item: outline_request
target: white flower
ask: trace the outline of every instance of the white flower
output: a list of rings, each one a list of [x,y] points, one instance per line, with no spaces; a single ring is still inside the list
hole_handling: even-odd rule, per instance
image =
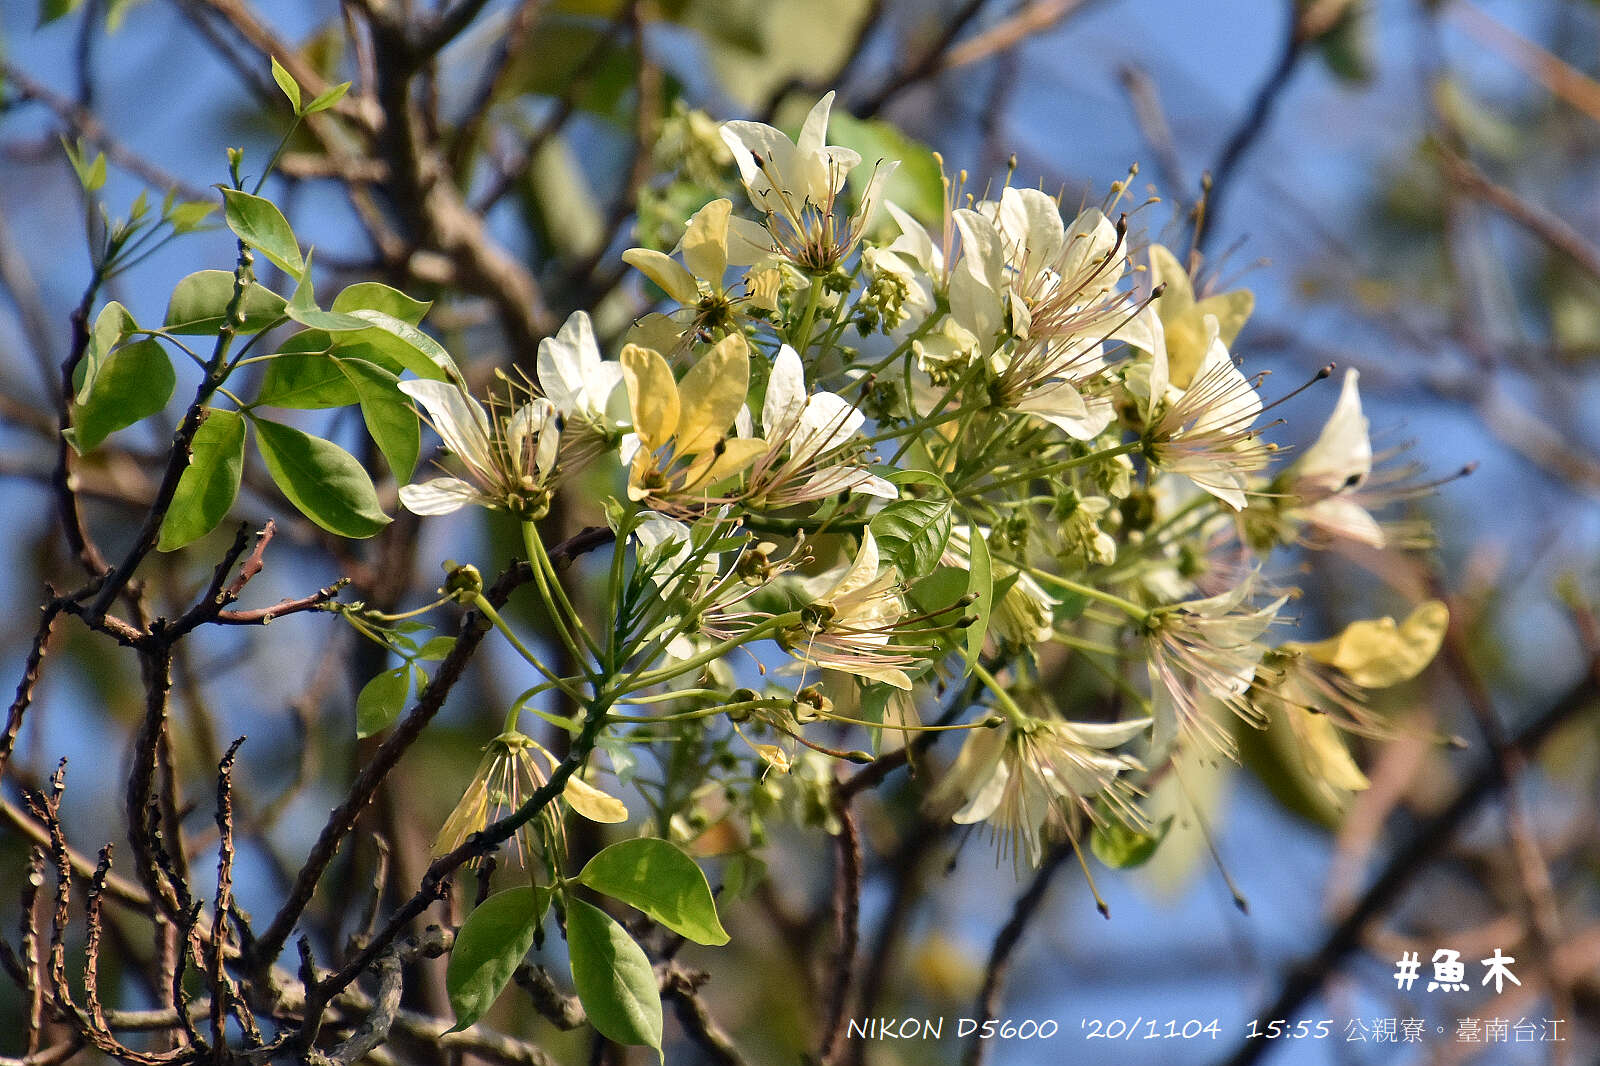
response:
[[[989,821],[1003,851],[1037,866],[1047,837],[1072,837],[1075,817],[1080,814],[1096,824],[1106,820],[1089,800],[1103,795],[1120,821],[1143,826],[1144,818],[1133,802],[1133,790],[1118,775],[1144,769],[1135,758],[1110,752],[1143,732],[1151,724],[1149,719],[1112,723],[1076,723],[1054,720],[1028,719],[972,730],[935,795],[935,802],[955,797],[965,801],[951,818],[960,825]]]
[[[1372,473],[1373,461],[1368,419],[1363,414],[1358,388],[1359,373],[1353,368],[1346,371],[1338,402],[1316,441],[1285,472],[1286,491],[1299,502],[1284,511],[1288,516],[1300,519],[1320,531],[1378,548],[1384,547],[1386,539],[1382,528],[1357,498],[1357,491]]]
[[[1248,474],[1265,466],[1268,453],[1253,427],[1263,405],[1253,386],[1235,364],[1220,336],[1215,316],[1206,316],[1209,343],[1206,354],[1188,387],[1180,391],[1170,384],[1168,360],[1164,344],[1156,344],[1149,367],[1148,392],[1145,410],[1147,453],[1153,463],[1161,469],[1184,476],[1237,511],[1244,509]]]
[[[1132,295],[1120,287],[1128,269],[1120,232],[1098,209],[1087,209],[1065,227],[1056,200],[1037,190],[1006,188],[999,202],[987,202],[953,212],[962,240],[961,256],[950,281],[951,314],[982,341],[986,351],[993,348],[1006,329],[1022,339],[1053,340],[1078,346],[1120,339],[1149,350],[1148,326],[1135,311]]]
[[[861,466],[858,458],[845,450],[866,421],[861,411],[838,395],[824,391],[807,392],[802,362],[794,349],[785,343],[775,358],[767,384],[761,415],[762,430],[771,447],[752,467],[749,474],[749,497],[773,507],[784,507],[848,491],[890,500],[897,498],[895,486]]]
[[[732,152],[753,205],[760,211],[772,210],[774,200],[793,196],[814,205],[829,203],[842,190],[849,172],[861,162],[861,156],[852,149],[825,144],[828,119],[835,93],[830,91],[812,107],[795,142],[773,127],[759,122],[731,121],[721,127],[722,138]]]
[[[399,489],[400,502],[418,516],[448,514],[469,503],[510,511],[524,518],[540,518],[547,510],[560,436],[560,420],[556,408],[547,398],[535,397],[506,417],[491,414],[458,385],[426,379],[402,381],[398,387],[420,406],[424,419],[437,431],[446,447],[465,466],[469,481],[449,475]]]
[[[722,137],[733,153],[752,205],[765,216],[765,225],[775,250],[810,275],[826,274],[848,256],[858,244],[882,194],[883,185],[899,164],[896,160],[876,166],[854,215],[842,221],[836,215],[836,202],[850,172],[862,161],[859,153],[845,147],[826,145],[826,130],[834,93],[828,92],[810,111],[797,141],[761,122],[735,121],[723,124]]]
[[[1154,724],[1151,751],[1164,755],[1181,732],[1195,735],[1219,752],[1231,754],[1235,747],[1225,728],[1203,710],[1201,699],[1217,700],[1251,725],[1262,726],[1265,717],[1248,696],[1267,648],[1259,639],[1277,619],[1277,612],[1287,600],[1286,595],[1258,609],[1250,603],[1256,587],[1253,575],[1221,595],[1185,602],[1153,611],[1146,625],[1147,665],[1151,683]]]
[[[617,419],[611,416],[616,404],[625,400],[625,394],[619,391],[623,382],[621,363],[602,361],[590,317],[580,309],[570,316],[556,335],[540,340],[536,365],[539,382],[545,394],[568,422],[582,421],[598,428],[614,425]]]
[[[856,557],[840,579],[804,610],[808,620],[795,632],[781,635],[781,640],[800,663],[851,674],[908,691],[913,687],[905,668],[915,664],[922,649],[895,643],[896,627],[907,609],[899,588],[899,576],[893,566],[880,571],[880,555],[871,528],[865,529]]]

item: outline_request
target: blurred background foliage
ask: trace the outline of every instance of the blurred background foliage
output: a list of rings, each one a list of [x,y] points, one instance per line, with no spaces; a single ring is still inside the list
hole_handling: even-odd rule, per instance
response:
[[[1201,289],[1254,288],[1258,309],[1235,351],[1285,393],[1326,362],[1358,367],[1377,442],[1443,481],[1471,462],[1476,472],[1408,505],[1436,528],[1436,547],[1405,561],[1348,548],[1300,573],[1304,640],[1435,595],[1451,603],[1452,631],[1437,666],[1384,701],[1403,735],[1358,753],[1374,787],[1352,797],[1317,788],[1271,743],[1250,745],[1244,768],[1195,761],[1154,797],[1172,833],[1149,866],[1100,875],[1113,920],[1100,920],[1071,865],[1036,882],[1045,902],[1010,970],[1001,1017],[1056,1019],[1054,1041],[984,1046],[992,1063],[1215,1061],[1256,1052],[1281,1062],[1594,1062],[1600,1030],[1600,741],[1591,712],[1600,633],[1591,608],[1600,589],[1600,392],[1600,4],[1581,0],[560,0],[487,3],[445,40],[418,45],[419,93],[397,124],[375,54],[397,45],[367,31],[369,9],[411,16],[408,1],[16,0],[0,12],[0,475],[8,497],[0,585],[6,662],[21,665],[41,587],[69,570],[45,488],[55,450],[50,394],[86,269],[78,193],[57,134],[107,152],[113,206],[147,185],[206,199],[232,144],[260,165],[286,124],[263,54],[277,53],[304,84],[356,81],[337,114],[300,132],[270,187],[334,283],[377,277],[437,303],[429,322],[472,372],[531,362],[535,341],[580,306],[614,339],[653,298],[616,257],[634,242],[670,250],[692,211],[733,186],[715,122],[737,116],[793,125],[820,92],[837,87],[836,138],[870,158],[902,159],[890,197],[935,224],[941,199],[935,150],[979,194],[1007,179],[1090,202],[1135,159],[1154,199],[1132,217],[1138,238],[1202,251]],[[203,784],[229,738],[249,734],[240,787],[260,840],[241,855],[241,901],[267,910],[364,753],[352,729],[354,691],[385,663],[330,620],[312,617],[242,635],[208,635],[180,668],[176,763]],[[1029,880],[993,863],[988,845],[920,818],[918,787],[898,782],[863,809],[868,857],[859,1016],[970,1014],[991,946]],[[734,945],[684,954],[716,975],[703,996],[752,1062],[789,1061],[810,1039],[830,881],[826,842],[792,827],[821,818],[775,784],[765,864],[723,902]],[[139,685],[101,639],[66,628],[4,794],[0,899],[16,900],[27,862],[15,787],[69,756],[69,829],[86,844],[114,836],[127,730],[138,712]],[[350,574],[357,596],[385,609],[419,602],[443,553],[503,561],[513,532],[469,517],[419,527],[403,517],[369,546],[341,545],[291,517],[260,470],[248,469],[237,517],[285,530],[255,593],[263,604]],[[508,659],[488,654],[369,815],[403,882],[415,883],[431,837],[522,677]],[[114,550],[149,497],[166,430],[125,431],[79,470],[96,530]],[[1403,950],[1514,954],[1524,984],[1501,995],[1397,993],[1389,975]],[[136,315],[158,316],[176,277],[232,260],[223,232],[179,241],[112,287]],[[1080,1018],[1220,1019],[1217,1040],[1084,1045]],[[346,851],[315,914],[329,944],[351,931],[377,855],[366,839]],[[1452,1039],[1459,1017],[1564,1018],[1566,1042],[1475,1048]],[[1244,1026],[1274,1002],[1337,1021],[1333,1040],[1247,1048]],[[182,602],[222,548],[227,532],[161,564],[151,581],[158,602]],[[1348,1018],[1427,1018],[1430,1041],[1405,1049],[1342,1044]],[[959,1061],[969,1048],[946,1041],[852,1044],[844,1060],[881,1064]],[[584,1049],[508,995],[490,1021],[577,1062]],[[1282,446],[1306,444],[1335,398],[1321,387],[1286,403]],[[599,470],[551,516],[556,535],[597,521],[609,474]],[[20,1003],[0,992],[0,1033],[18,1032]],[[436,974],[416,1006],[443,1013]],[[1373,909],[1358,929],[1338,925],[1362,901]],[[190,820],[202,844],[209,818],[202,801]]]

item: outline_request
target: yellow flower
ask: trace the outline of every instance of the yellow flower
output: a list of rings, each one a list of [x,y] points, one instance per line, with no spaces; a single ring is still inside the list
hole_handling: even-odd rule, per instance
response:
[[[518,731],[507,731],[490,741],[469,785],[437,835],[432,851],[435,858],[448,854],[501,817],[515,812],[531,795],[546,784],[558,761],[546,748]],[[570,809],[596,822],[620,822],[628,817],[624,804],[574,774],[568,778],[562,794]],[[560,832],[560,820],[552,807],[545,807],[538,822],[542,840],[554,839]],[[526,825],[512,838],[520,861],[526,863],[526,852],[534,843]]]
[[[729,334],[677,381],[665,359],[654,350],[626,344],[620,356],[632,415],[633,432],[623,443],[623,461],[629,465],[629,499],[663,501],[673,497],[699,497],[703,503],[710,487],[742,471],[768,448],[766,440],[729,436],[729,430],[744,404],[749,382],[748,346],[742,334]]]
[[[1206,358],[1211,344],[1206,317],[1215,316],[1222,344],[1231,346],[1254,308],[1253,294],[1248,289],[1237,289],[1196,301],[1190,277],[1174,255],[1162,245],[1151,245],[1149,250],[1152,286],[1165,286],[1155,302],[1156,311],[1164,328],[1171,383],[1187,389]]]
[[[684,236],[678,247],[683,263],[660,251],[635,247],[622,253],[623,260],[644,274],[689,313],[687,325],[679,331],[683,337],[712,338],[739,327],[741,317],[748,318],[752,309],[776,310],[780,276],[769,249],[770,239],[762,226],[732,214],[732,202],[725,198],[711,201],[690,219]],[[752,268],[744,274],[744,293],[737,293],[723,282],[729,266]]]

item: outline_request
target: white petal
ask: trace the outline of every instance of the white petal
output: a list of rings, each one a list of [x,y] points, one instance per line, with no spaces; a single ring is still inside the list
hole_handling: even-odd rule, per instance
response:
[[[923,225],[892,201],[885,201],[884,206],[901,230],[901,236],[890,245],[890,250],[908,255],[926,271],[931,273],[942,267],[930,235]]]
[[[762,427],[767,438],[776,442],[792,431],[794,424],[806,402],[803,366],[797,353],[789,344],[783,344],[774,361],[767,385],[762,411]]]
[[[603,400],[604,396],[596,396],[589,388],[591,380],[601,368],[601,358],[590,318],[584,311],[575,311],[565,322],[556,336],[543,339],[539,344],[536,368],[541,387],[557,408],[567,415],[592,412],[597,408],[596,399]],[[620,382],[620,367],[615,376]]]
[[[823,455],[847,442],[864,425],[864,415],[857,408],[833,393],[818,392],[807,399],[799,416],[791,442],[791,454],[814,457]]]
[[[1347,496],[1335,495],[1291,512],[1327,534],[1341,537],[1379,549],[1386,545],[1386,537],[1380,524],[1366,509]]]
[[[1371,471],[1373,458],[1369,434],[1369,423],[1363,413],[1358,390],[1358,372],[1351,368],[1345,375],[1339,400],[1317,439],[1294,466],[1294,478],[1312,493],[1334,493],[1361,482]]]
[[[872,583],[878,575],[879,553],[872,530],[868,527],[863,529],[861,543],[856,556],[849,569],[830,592],[819,598],[821,602],[832,602],[843,599]]]
[[[836,95],[834,91],[829,91],[817,101],[809,112],[795,143],[796,150],[802,154],[814,154],[822,151],[826,143],[826,131],[830,115],[831,107]]]
[[[1024,270],[1024,288],[1042,270],[1055,267],[1066,240],[1059,207],[1055,200],[1037,189],[1007,187],[1002,194],[999,213],[999,226],[1012,247],[1025,252],[1025,261],[1013,264]]]
[[[756,159],[758,155],[769,170],[781,177],[792,174],[796,167],[796,152],[794,144],[781,131],[762,123],[732,120],[721,127],[721,136],[734,155],[752,203],[759,211],[776,210],[778,205],[767,203],[772,186]]]
[[[482,406],[456,385],[428,379],[400,381],[399,388],[421,405],[429,422],[438,433],[448,449],[474,470],[484,472],[491,470],[493,465],[490,422]]]
[[[1195,421],[1190,432],[1201,433],[1210,430],[1239,430],[1252,424],[1262,409],[1262,402],[1247,378],[1234,362],[1218,333],[1216,316],[1206,315],[1205,322],[1210,341],[1205,356],[1191,384],[1191,389],[1203,383],[1206,395],[1216,398]]]
[[[479,501],[476,489],[470,484],[455,477],[441,477],[422,483],[403,486],[399,489],[399,498],[403,506],[414,514],[421,516],[432,516],[452,513],[465,504]]]
[[[1059,728],[1080,742],[1096,748],[1107,749],[1115,748],[1140,735],[1151,725],[1151,718],[1141,718],[1133,720],[1110,723],[1091,723],[1069,722],[1060,723]]]

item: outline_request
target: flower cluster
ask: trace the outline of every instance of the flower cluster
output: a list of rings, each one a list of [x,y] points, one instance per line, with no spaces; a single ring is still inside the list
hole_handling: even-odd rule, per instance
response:
[[[892,185],[896,164],[827,142],[832,93],[807,114],[796,139],[760,122],[726,122],[719,139],[742,187],[694,207],[672,252],[636,247],[623,255],[662,305],[604,343],[581,311],[541,345],[528,395],[483,405],[455,382],[415,381],[403,385],[461,470],[401,489],[404,506],[429,516],[475,502],[523,522],[535,581],[576,671],[565,676],[519,642],[548,692],[578,710],[540,712],[604,752],[624,778],[629,744],[671,742],[702,754],[670,758],[652,805],[675,826],[706,825],[707,780],[762,782],[816,756],[869,761],[873,752],[828,746],[849,735],[881,751],[908,745],[920,759],[945,729],[965,732],[930,802],[963,823],[986,822],[1014,855],[1032,862],[1087,833],[1155,840],[1141,790],[1184,748],[1236,758],[1242,737],[1265,728],[1295,763],[1332,794],[1366,786],[1346,739],[1385,730],[1366,693],[1413,678],[1435,654],[1444,629],[1443,607],[1425,603],[1412,618],[1358,623],[1330,642],[1296,643],[1287,585],[1301,552],[1341,541],[1362,551],[1395,546],[1377,510],[1384,502],[1354,370],[1347,371],[1322,434],[1298,453],[1269,440],[1263,375],[1244,370],[1233,350],[1253,306],[1247,290],[1220,291],[1118,211],[1133,174],[1098,205],[1063,213],[1060,196],[1008,184],[990,199],[965,194],[965,174],[932,191]],[[615,547],[600,622],[575,612],[533,526],[559,487],[581,482],[590,498],[604,498]],[[444,837],[453,842],[502,795],[514,799],[545,780],[538,747],[515,730],[515,712]],[[701,182],[718,156],[704,116],[677,118],[698,133]],[[610,809],[572,780],[566,802],[593,817]]]

